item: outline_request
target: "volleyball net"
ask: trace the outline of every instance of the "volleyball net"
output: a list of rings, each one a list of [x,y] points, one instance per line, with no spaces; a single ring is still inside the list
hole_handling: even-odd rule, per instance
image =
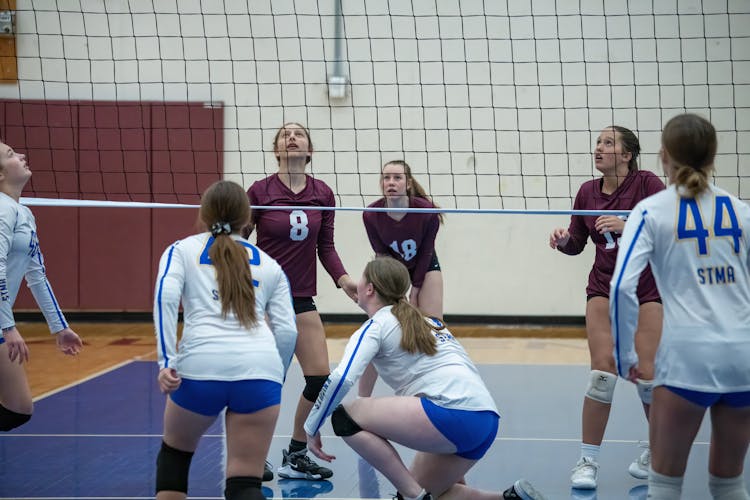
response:
[[[590,153],[599,130],[614,123],[636,131],[642,144],[641,167],[662,174],[657,158],[661,126],[672,116],[689,110],[710,118],[720,135],[715,182],[743,199],[750,198],[750,7],[748,0],[657,2],[649,0],[560,2],[541,0],[435,2],[426,0],[338,2],[334,0],[162,2],[148,1],[64,2],[16,1],[15,30],[16,82],[0,86],[0,137],[27,156],[35,175],[23,195],[30,197],[177,203],[196,203],[202,190],[219,177],[234,180],[246,187],[277,169],[271,138],[283,122],[296,121],[309,127],[315,151],[308,172],[330,184],[343,206],[364,206],[380,195],[378,176],[384,162],[404,158],[435,201],[445,208],[568,209],[581,183],[595,176]]]

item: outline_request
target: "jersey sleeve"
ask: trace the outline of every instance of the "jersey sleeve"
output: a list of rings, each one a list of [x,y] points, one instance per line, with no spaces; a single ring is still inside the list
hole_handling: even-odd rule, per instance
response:
[[[341,361],[329,376],[320,393],[305,423],[304,427],[307,434],[313,436],[318,433],[327,418],[341,402],[351,388],[360,378],[368,365],[380,350],[380,329],[377,323],[370,319],[352,335],[347,344]]]
[[[648,225],[648,213],[638,204],[632,211],[625,225],[621,239],[615,268],[610,287],[610,299],[609,304],[614,346],[614,356],[618,372],[622,377],[628,377],[629,369],[639,361],[633,344],[638,322],[639,308],[639,301],[636,293],[641,273],[646,267],[653,249],[653,242]]]
[[[15,324],[14,318],[12,312],[12,299],[8,288],[7,273],[7,266],[9,253],[11,248],[14,229],[17,218],[17,210],[9,204],[4,203],[0,203],[0,327],[5,328],[9,328]]]
[[[569,241],[563,246],[558,246],[558,250],[568,255],[578,255],[583,251],[587,243],[588,237],[588,229],[585,223],[583,215],[572,215],[568,231],[570,235]],[[581,209],[583,205],[584,190],[583,186],[578,192],[575,200],[573,210]]]
[[[371,247],[376,254],[380,255],[384,255],[388,254],[388,247],[382,240],[378,232],[375,221],[378,214],[377,212],[363,212],[363,222]]]
[[[324,210],[322,213],[322,220],[317,243],[318,256],[323,266],[338,287],[338,281],[346,272],[334,245],[334,234],[335,210]],[[326,206],[335,207],[335,201],[333,192],[328,189],[328,194],[326,197]]]
[[[44,316],[51,333],[56,333],[69,326],[60,308],[51,286],[47,278],[45,269],[43,255],[39,249],[33,259],[31,259],[25,275],[27,285],[31,291],[33,296]]]
[[[298,334],[296,324],[296,316],[292,304],[292,299],[290,287],[287,277],[279,265],[277,267],[277,280],[266,308],[270,328],[274,335],[278,352],[283,363],[285,377],[291,363],[295,348]]]
[[[158,362],[160,369],[171,367],[177,351],[177,333],[178,311],[185,280],[185,271],[178,241],[166,249],[160,260],[154,296],[154,319]]]
[[[425,230],[422,241],[419,245],[416,265],[414,271],[412,284],[416,287],[421,287],[424,281],[424,278],[431,262],[434,251],[434,245],[437,233],[439,229],[440,221],[437,214],[427,214],[423,215],[430,218],[429,223],[425,226]]]

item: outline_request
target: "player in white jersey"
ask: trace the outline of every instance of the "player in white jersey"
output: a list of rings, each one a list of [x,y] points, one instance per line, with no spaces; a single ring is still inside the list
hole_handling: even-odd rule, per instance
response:
[[[425,318],[409,301],[406,295],[412,282],[405,265],[390,257],[378,257],[368,263],[357,287],[358,303],[371,318],[350,338],[339,366],[331,373],[305,423],[309,449],[318,457],[329,462],[336,457],[322,451],[320,428],[330,414],[334,432],[360,455],[388,478],[398,490],[400,499],[465,498],[475,500],[509,498],[538,499],[544,498],[522,479],[504,493],[481,491],[459,483],[467,471],[483,456],[494,441],[498,428],[499,414],[493,399],[474,365],[461,345],[438,320]],[[391,397],[360,398],[341,406],[343,398],[360,377],[371,361],[381,377],[396,393]],[[418,451],[411,468],[408,470],[389,440]]]
[[[709,182],[717,146],[716,131],[709,121],[694,114],[683,114],[672,118],[663,129],[660,155],[664,170],[672,186],[638,203],[626,222],[611,286],[610,314],[613,327],[614,352],[619,374],[632,380],[640,376],[638,361],[633,345],[638,315],[636,288],[639,275],[649,261],[663,301],[664,325],[655,363],[655,378],[650,423],[650,440],[652,455],[648,499],[679,499],[690,448],[706,411],[710,407],[712,425],[709,488],[714,499],[745,500],[749,498],[743,475],[743,466],[750,439],[750,275],[750,206]]]
[[[157,461],[156,486],[158,500],[187,498],[188,473],[192,456],[202,435],[226,408],[225,420],[227,453],[225,498],[240,500],[262,500],[261,477],[278,416],[282,385],[294,351],[297,333],[289,285],[286,276],[277,262],[242,238],[240,231],[250,221],[250,210],[246,194],[238,184],[219,180],[208,188],[201,199],[200,219],[211,230],[176,242],[168,247],[161,258],[155,291],[154,316],[159,367],[158,381],[161,390],[169,395],[165,409],[163,442]],[[180,301],[184,312],[184,330],[177,346],[177,318]]]
[[[44,263],[38,240],[35,219],[31,211],[19,203],[22,191],[32,174],[27,164],[25,155],[16,152],[7,144],[0,142],[0,325],[2,332],[0,339],[0,431],[8,431],[24,424],[30,419],[33,411],[32,397],[23,365],[29,358],[28,347],[16,327],[12,311],[21,283],[24,277],[49,326],[51,333],[55,334],[58,348],[65,354],[75,355],[82,349],[82,342],[76,333],[70,329],[47,280]]]

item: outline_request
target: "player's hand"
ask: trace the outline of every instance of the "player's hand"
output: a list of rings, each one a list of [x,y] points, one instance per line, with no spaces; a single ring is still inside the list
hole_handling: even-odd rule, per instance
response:
[[[335,456],[325,453],[322,449],[322,442],[321,437],[319,432],[314,436],[307,435],[307,448],[318,458],[327,462],[330,462],[336,458]]]
[[[180,386],[181,382],[181,378],[178,374],[175,369],[171,368],[164,368],[159,371],[158,378],[159,386],[162,393],[167,394],[173,392]]]
[[[631,366],[628,372],[627,380],[631,381],[629,382],[637,383],[637,380],[643,378],[640,370],[637,364]]]
[[[549,244],[551,248],[555,249],[559,246],[565,246],[568,242],[570,238],[570,235],[567,229],[563,228],[555,228],[550,235]]]
[[[8,330],[4,331],[3,334],[4,342],[7,347],[9,358],[11,362],[15,362],[17,359],[19,364],[23,364],[23,362],[29,360],[29,349],[16,327],[15,326]]]
[[[597,218],[595,222],[595,229],[601,234],[608,232],[622,234],[625,225],[625,221],[621,218],[617,216],[609,216],[605,215]]]
[[[345,274],[338,279],[338,284],[349,297],[356,303],[357,301],[357,284],[353,281],[349,275]]]
[[[83,344],[79,336],[70,328],[66,328],[55,333],[57,346],[60,351],[67,355],[77,355],[82,349]]]

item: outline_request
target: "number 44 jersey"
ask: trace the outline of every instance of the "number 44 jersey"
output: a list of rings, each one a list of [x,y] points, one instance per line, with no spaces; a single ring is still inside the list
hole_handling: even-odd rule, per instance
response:
[[[622,236],[615,271],[611,285],[610,306],[616,358],[620,374],[624,376],[637,360],[633,347],[633,335],[637,326],[638,303],[633,290],[640,274],[649,262],[663,301],[664,311],[663,331],[656,361],[656,385],[669,385],[692,390],[710,392],[750,391],[750,307],[749,248],[750,206],[711,184],[708,189],[695,198],[682,197],[677,189],[673,186],[640,202],[631,213]]]

